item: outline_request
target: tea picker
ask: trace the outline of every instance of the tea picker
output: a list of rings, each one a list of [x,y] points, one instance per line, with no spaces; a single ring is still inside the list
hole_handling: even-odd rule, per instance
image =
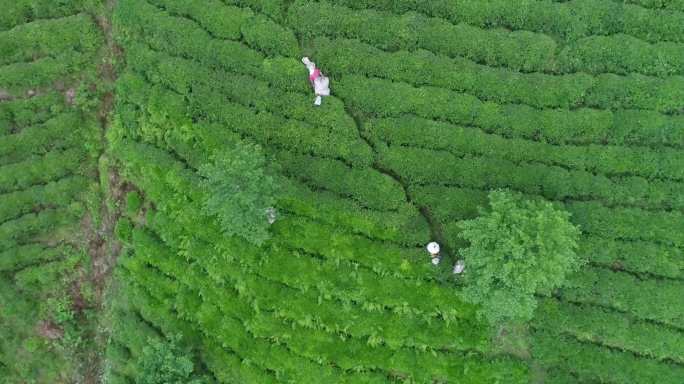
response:
[[[440,247],[438,243],[436,242],[431,242],[426,246],[427,250],[430,254],[431,258],[431,261],[433,265],[437,265],[439,264],[441,260],[440,254]]]
[[[440,252],[440,245],[436,242],[430,242],[426,247],[431,257],[432,264],[436,266],[440,263],[441,259]],[[464,260],[460,259],[454,264],[453,271],[452,269],[453,274],[460,274],[464,271],[465,265]]]
[[[330,96],[329,78],[322,74],[319,68],[317,68],[314,62],[310,61],[308,57],[303,57],[302,61],[307,68],[309,72],[309,80],[314,90],[316,97],[314,103],[315,106],[320,106],[322,101],[322,96]]]

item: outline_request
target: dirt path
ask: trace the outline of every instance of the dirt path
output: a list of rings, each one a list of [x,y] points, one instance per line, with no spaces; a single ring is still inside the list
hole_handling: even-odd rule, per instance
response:
[[[115,99],[114,86],[117,76],[114,63],[118,62],[122,52],[114,41],[111,22],[116,0],[107,0],[103,14],[96,15],[95,19],[105,38],[105,43],[101,53],[102,61],[98,68],[100,84],[102,90],[100,103],[97,110],[97,116],[100,127],[100,140],[102,144],[103,152],[98,160],[98,170],[96,176],[100,182],[100,196],[101,202],[98,222],[90,218],[84,219],[82,227],[86,234],[91,265],[87,283],[93,288],[93,301],[91,305],[97,316],[96,323],[92,337],[92,350],[82,367],[82,378],[84,384],[95,384],[101,382],[103,374],[103,365],[108,335],[108,327],[103,325],[106,308],[106,294],[121,247],[114,235],[114,228],[120,214],[117,203],[123,199],[123,193],[119,176],[109,165],[106,134],[109,128]]]

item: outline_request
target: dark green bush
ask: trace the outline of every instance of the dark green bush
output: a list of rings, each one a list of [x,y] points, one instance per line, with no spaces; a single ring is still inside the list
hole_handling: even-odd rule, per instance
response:
[[[492,66],[505,66],[511,69],[527,72],[546,72],[553,73],[584,72],[598,74],[606,72],[625,74],[633,72],[662,77],[684,74],[684,56],[681,52],[684,45],[678,43],[662,42],[650,44],[631,36],[619,34],[608,36],[589,36],[570,42],[556,55],[556,42],[547,35],[526,31],[513,31],[477,28],[462,23],[454,25],[438,18],[430,18],[410,12],[400,16],[390,13],[366,9],[356,10],[323,2],[313,4],[299,0],[290,9],[290,25],[301,33],[312,35],[322,30],[327,36],[353,38],[375,45],[379,48],[389,50],[422,48],[453,57],[460,56]],[[599,24],[611,23],[616,20],[611,10],[600,16]],[[598,16],[597,12],[587,12],[588,18]],[[678,20],[673,20],[669,25],[677,25]]]
[[[578,0],[569,2],[538,2],[521,4],[504,0],[496,0],[483,3],[477,0],[466,0],[419,2],[411,0],[388,1],[384,0],[334,0],[335,3],[352,7],[356,9],[364,9],[368,7],[400,13],[415,10],[434,17],[442,17],[454,23],[464,23],[484,28],[500,27],[516,30],[528,30],[546,33],[563,40],[573,40],[593,34],[602,35],[625,33],[653,42],[666,41],[683,41],[684,15],[666,10],[651,10],[611,1]],[[629,2],[654,3],[662,0],[633,0]],[[672,8],[676,8],[675,4],[666,1]]]
[[[29,99],[19,99],[3,101],[0,105],[0,125],[8,133],[13,126],[18,130],[28,126],[42,123],[61,112],[64,108],[63,95],[57,92],[47,92],[44,94],[35,96]]]
[[[428,85],[469,93],[481,99],[501,103],[520,103],[539,108],[561,107],[568,108],[583,106],[605,109],[652,109],[664,113],[681,112],[684,87],[684,77],[673,76],[662,79],[636,74],[621,76],[610,74],[591,75],[584,73],[557,75],[538,73],[523,73],[504,68],[494,68],[459,57],[451,58],[424,50],[387,52],[356,40],[317,37],[314,42],[315,57],[325,69],[337,77],[352,74],[383,78],[410,83],[415,86]]]
[[[0,30],[7,30],[19,25],[39,19],[56,18],[72,15],[77,13],[98,0],[73,0],[56,2],[52,0],[14,0],[10,6],[5,7],[0,15]]]
[[[676,115],[670,116],[653,111],[631,110],[612,111],[583,108],[574,110],[552,109],[540,110],[524,105],[483,102],[473,96],[434,87],[414,87],[409,84],[353,75],[343,77],[336,82],[335,94],[362,112],[379,117],[396,117],[406,114],[413,114],[427,119],[440,120],[461,125],[474,125],[481,128],[486,132],[514,138],[525,138],[557,144],[594,144],[666,145],[680,147],[684,146],[684,117]]]
[[[299,46],[293,33],[289,30],[275,23],[266,17],[260,16],[256,16],[243,24],[241,31],[244,38],[248,45],[252,46],[270,56],[280,55],[287,57],[297,57],[299,54]]]
[[[0,205],[0,223],[16,218],[23,214],[48,206],[53,207],[61,207],[69,205],[72,202],[88,187],[88,181],[84,177],[78,176],[71,176],[42,185],[38,185],[22,190],[1,195],[2,202]]]
[[[682,324],[684,320],[684,309],[681,305],[681,292],[684,288],[684,284],[677,280],[640,279],[628,273],[595,267],[588,267],[581,273],[575,275],[568,279],[567,287],[560,291],[560,297],[564,300],[590,305],[597,305],[606,307],[630,314],[636,318],[650,320],[676,327]]]
[[[528,194],[539,195],[552,200],[572,199],[577,200],[595,199],[611,206],[623,206],[662,210],[684,208],[684,198],[679,191],[681,188],[679,182],[653,181],[638,177],[618,177],[610,178],[584,171],[569,170],[559,167],[533,163],[524,163],[516,164],[508,160],[471,155],[456,156],[448,152],[395,146],[382,150],[379,162],[385,167],[395,172],[405,181],[415,184],[450,185],[480,189],[497,188],[510,188]],[[441,164],[437,169],[431,164]]]
[[[401,185],[391,177],[381,173],[371,168],[350,168],[339,161],[299,155],[281,151],[277,152],[277,160],[282,166],[285,174],[301,180],[306,183],[331,191],[346,197],[350,197],[358,202],[363,206],[373,209],[393,211],[397,209],[406,199]]]
[[[590,340],[629,352],[633,352],[659,360],[669,359],[680,362],[684,361],[684,336],[672,329],[649,322],[641,321],[622,313],[595,306],[564,303],[554,299],[545,299],[540,302],[533,323],[534,327],[558,334],[568,333],[582,340]]]
[[[669,363],[662,363],[654,360],[640,358],[631,353],[608,349],[593,343],[583,343],[569,336],[561,336],[548,332],[538,331],[533,333],[532,353],[535,360],[545,366],[560,366],[572,371],[580,380],[587,381],[595,380],[626,384],[637,382],[648,382],[674,384],[679,383],[684,372],[680,366]]]
[[[556,165],[573,170],[581,170],[613,176],[637,175],[647,178],[662,177],[677,180],[684,180],[684,160],[679,151],[672,149],[661,149],[631,148],[624,146],[590,145],[586,146],[572,145],[559,146],[536,141],[502,137],[498,135],[486,133],[476,128],[450,124],[409,116],[403,116],[399,118],[381,119],[370,119],[365,126],[368,135],[393,145],[409,146],[430,149],[445,149],[458,156],[469,154],[484,155],[488,157],[507,159],[520,164],[527,162],[536,162],[551,165]]]
[[[52,20],[42,20],[20,26],[5,32],[0,32],[0,65],[18,62],[25,62],[43,57],[61,57],[79,54],[92,54],[102,43],[100,32],[90,18],[84,14]]]
[[[60,114],[40,124],[26,127],[22,129],[17,133],[12,135],[0,136],[0,165],[7,163],[18,162],[35,155],[43,155],[51,150],[62,149],[78,144],[82,144],[82,132],[76,128],[87,124],[79,115],[70,113],[65,114]]]

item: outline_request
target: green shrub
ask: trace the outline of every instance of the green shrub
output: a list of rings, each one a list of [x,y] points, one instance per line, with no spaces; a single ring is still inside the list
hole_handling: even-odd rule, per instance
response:
[[[57,259],[63,255],[64,249],[61,247],[48,248],[38,244],[28,244],[11,248],[4,251],[0,252],[0,271],[7,271],[18,270],[26,266],[42,261],[48,261]]]
[[[596,342],[626,351],[631,351],[640,355],[660,360],[670,359],[682,363],[684,359],[684,335],[672,329],[650,322],[639,320],[625,314],[608,309],[595,306],[564,303],[554,299],[543,299],[539,304],[533,324],[535,328],[558,334],[566,333],[574,336],[581,340]]]
[[[400,184],[391,177],[372,168],[351,168],[339,161],[289,153],[278,150],[276,158],[283,168],[284,173],[311,185],[317,186],[355,200],[363,206],[372,209],[394,211],[407,200]]]
[[[495,66],[507,65],[516,70],[521,69],[529,71],[547,68],[553,58],[556,44],[550,37],[529,32],[510,32],[499,30],[487,30],[469,26],[464,24],[453,25],[441,19],[429,18],[413,13],[407,13],[401,16],[372,10],[354,10],[324,2],[312,3],[298,0],[289,8],[289,25],[302,34],[312,36],[323,34],[335,37],[355,38],[386,50],[423,48],[451,56],[460,56]]]
[[[662,9],[676,11],[684,11],[684,1],[680,0],[627,0],[627,2],[637,4],[650,9]]]
[[[197,302],[196,298],[202,296],[205,302],[198,307],[216,306],[217,315],[222,314],[225,320],[232,318],[239,320],[249,315],[249,331],[257,340],[269,338],[283,333],[288,327],[294,336],[283,340],[289,349],[300,355],[313,359],[323,359],[334,362],[344,369],[349,369],[353,366],[375,366],[387,370],[398,371],[416,378],[439,377],[447,377],[456,370],[467,369],[475,375],[497,375],[491,371],[513,369],[519,376],[523,371],[514,362],[503,359],[493,361],[481,360],[478,356],[464,356],[454,360],[454,354],[439,355],[429,352],[415,352],[400,348],[387,348],[378,345],[371,351],[366,350],[365,337],[339,340],[331,328],[316,326],[313,322],[294,318],[298,325],[282,318],[297,312],[294,305],[288,303],[292,301],[301,302],[298,294],[279,295],[284,301],[273,298],[266,301],[259,299],[261,311],[252,314],[247,297],[252,292],[276,291],[284,289],[272,283],[250,288],[255,278],[248,276],[240,278],[239,289],[244,290],[243,297],[237,297],[237,291],[217,289],[209,284],[199,289],[200,295],[191,293],[203,285],[196,283],[204,279],[199,268],[179,273],[184,262],[171,254],[148,237],[140,245],[147,261],[157,266],[166,273],[176,275],[187,287],[179,291],[188,297],[182,300],[185,306],[196,307],[192,302]],[[354,319],[337,310],[337,316],[334,311],[324,316],[338,324],[342,321],[354,323]],[[227,272],[235,269],[229,267],[225,276],[232,280],[239,279],[235,272]],[[213,264],[212,269],[219,269],[232,263],[223,263],[219,265]],[[206,259],[193,248],[192,255],[198,256],[199,260]],[[278,309],[272,313],[270,307],[275,304]],[[450,331],[458,332],[452,324]],[[198,274],[190,279],[188,274]],[[313,345],[308,339],[317,340]],[[512,382],[517,382],[521,378],[516,377]],[[175,265],[169,259],[176,259]]]
[[[684,259],[681,251],[666,244],[634,240],[606,239],[596,236],[586,236],[580,243],[580,253],[589,255],[590,261],[606,267],[610,267],[638,273],[647,273],[653,275],[680,279],[684,278]]]
[[[399,118],[379,119],[370,119],[364,127],[368,135],[393,145],[407,146],[438,150],[447,150],[456,155],[476,154],[494,158],[507,159],[522,165],[527,162],[533,162],[559,166],[574,170],[588,171],[613,176],[637,175],[647,178],[662,177],[677,180],[684,180],[684,159],[678,150],[667,148],[660,149],[634,148],[623,146],[591,145],[568,145],[560,146],[536,141],[502,137],[495,134],[490,134],[476,128],[439,122],[411,116],[403,116]]]
[[[579,253],[587,256],[591,262],[609,267],[637,273],[646,273],[675,278],[682,275],[680,252],[673,244],[681,244],[683,240],[680,235],[684,228],[680,228],[684,220],[681,214],[674,212],[653,212],[630,208],[611,208],[596,202],[553,202],[559,207],[571,213],[573,223],[581,227],[584,235],[581,240]],[[487,206],[487,192],[483,189],[476,189],[430,185],[409,187],[409,194],[415,203],[429,207],[432,215],[438,222],[451,230],[456,230],[457,221],[475,218],[478,214],[477,206]],[[540,196],[526,195],[532,199]]]
[[[48,152],[45,156],[34,158],[29,158],[20,162],[7,165],[0,167],[0,193],[9,192],[27,188],[33,185],[45,183],[65,177],[75,173],[85,158],[85,154],[82,148],[70,148],[63,151],[56,150]]]
[[[676,327],[684,323],[684,309],[681,305],[681,293],[684,288],[684,283],[678,280],[641,279],[631,274],[597,267],[592,267],[570,277],[567,282],[567,287],[560,290],[560,296],[563,300],[590,305],[597,305],[617,310],[629,314],[639,319],[651,320]]]
[[[83,208],[81,204],[77,203],[71,203],[68,207],[53,209],[44,209],[37,213],[30,213],[13,220],[0,224],[0,252],[26,243],[34,238],[60,229],[64,226],[76,224],[83,213]]]
[[[558,144],[627,144],[660,146],[664,144],[679,147],[684,146],[684,117],[676,115],[665,115],[654,111],[636,110],[621,110],[615,111],[580,108],[575,110],[553,109],[539,110],[525,105],[484,102],[473,96],[434,87],[414,87],[408,84],[348,74],[336,81],[335,94],[359,110],[376,117],[396,117],[406,114],[413,114],[428,119],[446,121],[454,124],[478,126],[486,132],[508,137],[533,139]]]
[[[483,100],[499,103],[520,103],[539,108],[573,108],[582,106],[613,110],[618,114],[620,109],[648,109],[664,113],[681,112],[684,93],[684,77],[673,76],[663,79],[635,74],[624,76],[606,73],[593,76],[585,73],[554,75],[539,73],[523,73],[504,68],[494,68],[459,57],[451,58],[424,50],[387,52],[356,40],[317,37],[314,42],[314,57],[326,71],[337,77],[354,74],[406,82],[416,86],[428,85],[471,94]],[[651,129],[656,127],[643,127]]]
[[[136,38],[145,37],[146,42],[153,48],[179,56],[194,57],[202,64],[257,76],[261,71],[261,67],[264,57],[259,53],[238,42],[212,39],[208,32],[202,29],[193,21],[183,18],[169,16],[152,5],[141,1],[125,0],[115,9],[114,20],[119,27],[117,37],[120,42],[127,45]]]
[[[56,2],[52,0],[14,0],[11,4],[4,8],[2,14],[0,14],[0,30],[7,30],[19,25],[33,21],[38,19],[55,18],[63,17],[74,14],[85,9],[91,3],[99,0],[73,0]]]
[[[10,93],[17,93],[38,87],[47,85],[59,80],[69,80],[69,78],[74,76],[77,69],[81,69],[94,61],[94,54],[87,55],[83,54],[74,54],[69,56],[56,58],[50,57],[45,57],[29,63],[19,62],[0,67],[0,82]]]
[[[16,218],[23,214],[27,213],[45,206],[58,207],[66,206],[72,203],[88,186],[88,180],[80,176],[71,176],[55,181],[46,184],[33,186],[23,190],[0,195],[2,200],[0,203],[0,223]]]
[[[48,56],[61,57],[83,53],[93,53],[101,44],[101,36],[96,26],[88,15],[82,14],[69,17],[51,20],[42,20],[20,26],[6,32],[0,32],[0,65],[16,62],[24,62]]]
[[[556,334],[539,330],[532,334],[532,354],[535,360],[544,366],[560,366],[575,373],[575,380],[571,383],[594,380],[621,384],[642,383],[651,383],[674,384],[680,383],[684,373],[682,366],[639,357],[632,353],[606,348],[598,344],[581,342],[570,336]]]
[[[290,9],[289,24],[303,34],[312,35],[322,33],[334,37],[355,38],[387,50],[423,48],[441,54],[454,57],[460,56],[492,66],[505,66],[516,71],[557,73],[584,72],[597,74],[611,72],[622,74],[637,73],[662,77],[684,74],[684,57],[681,44],[668,42],[648,43],[634,37],[622,34],[603,36],[592,35],[569,43],[557,53],[557,43],[550,37],[540,33],[479,28],[461,23],[455,25],[438,18],[430,18],[411,12],[401,15],[365,9],[355,10],[330,4],[324,1],[313,4],[298,0]],[[609,23],[615,19],[609,10],[604,16]],[[596,13],[589,12],[588,17],[595,17]],[[675,20],[669,25],[677,25],[679,21]]]
[[[169,13],[188,17],[196,21],[209,31],[212,35],[221,38],[236,40],[240,39],[242,26],[252,18],[254,14],[251,10],[232,6],[227,6],[222,0],[208,0],[200,2],[179,0],[151,0],[147,2],[163,7]]]
[[[303,289],[312,289],[320,285],[322,276],[326,276],[327,281],[323,286],[337,287],[337,289],[325,288],[325,293],[337,295],[347,300],[378,300],[385,305],[390,305],[401,310],[402,306],[412,306],[411,311],[430,313],[440,313],[446,316],[454,316],[453,313],[462,313],[466,308],[453,309],[453,294],[446,290],[432,291],[427,285],[416,291],[415,284],[399,278],[386,277],[382,286],[375,284],[377,274],[369,270],[358,271],[356,267],[348,263],[342,265],[335,261],[320,262],[309,257],[296,256],[296,252],[280,247],[270,249],[268,259],[262,259],[263,252],[257,249],[252,249],[236,238],[227,238],[221,234],[221,228],[211,221],[205,219],[201,205],[203,193],[199,190],[197,181],[181,167],[174,165],[175,160],[158,150],[154,151],[144,145],[127,146],[119,149],[118,156],[125,160],[127,175],[147,193],[146,197],[158,208],[174,214],[175,220],[166,220],[164,225],[169,228],[181,226],[176,230],[188,231],[211,243],[235,242],[239,245],[232,245],[240,250],[241,260],[250,264],[265,263],[258,269],[269,278]],[[174,243],[180,241],[181,232],[164,239]],[[358,287],[350,286],[349,276],[358,276],[354,282]],[[410,292],[410,297],[405,296]]]
[[[260,16],[256,16],[243,24],[241,32],[248,45],[255,47],[269,56],[281,55],[287,57],[296,57],[299,53],[299,46],[293,33],[289,30],[275,23],[266,17]]]
[[[609,208],[595,202],[567,202],[564,207],[573,214],[573,221],[582,227],[584,231],[594,234],[607,239],[624,239],[649,241],[659,244],[680,247],[684,246],[684,214],[677,211],[651,211],[634,208]]]
[[[51,150],[60,149],[64,149],[68,147],[82,144],[82,132],[75,128],[85,125],[85,121],[77,114],[67,113],[65,114],[60,114],[40,124],[29,126],[22,129],[17,133],[12,135],[0,136],[0,165],[7,163],[19,162],[34,155],[43,155]]]
[[[652,76],[664,77],[684,74],[684,57],[682,44],[666,42],[651,44],[627,35],[615,35],[613,36],[591,36],[565,46],[558,55],[558,70],[563,73],[579,71],[586,71],[590,73],[602,73],[607,72],[624,75],[634,72]]]
[[[160,143],[162,133],[174,126],[183,128],[179,121],[187,120],[186,115],[191,113],[195,116],[206,116],[207,120],[218,124],[207,126],[196,124],[208,138],[224,135],[227,127],[236,132],[247,135],[263,145],[278,145],[302,154],[312,153],[333,159],[342,157],[354,165],[369,165],[372,160],[372,151],[361,139],[352,119],[345,113],[340,101],[333,98],[327,100],[323,113],[312,113],[311,98],[302,94],[277,90],[252,77],[208,70],[194,61],[172,58],[146,50],[144,54],[149,54],[145,61],[139,60],[143,51],[131,58],[130,65],[145,72],[165,85],[187,94],[186,98],[159,86],[135,84],[140,78],[126,76],[119,84],[123,97],[155,114],[139,123],[139,131],[149,140]],[[186,137],[195,133],[186,129],[180,134]],[[192,89],[189,93],[190,79],[194,79]],[[164,116],[162,122],[155,117]],[[188,98],[190,106],[184,105]],[[256,112],[249,107],[256,107]],[[147,60],[154,62],[148,65]]]
[[[335,4],[340,4],[359,9],[372,8],[402,13],[411,10],[419,11],[430,16],[444,18],[456,24],[464,23],[484,28],[494,27],[542,32],[564,40],[573,40],[594,34],[601,35],[624,33],[653,42],[666,41],[683,41],[684,15],[666,10],[656,9],[652,10],[611,1],[580,0],[569,2],[537,2],[521,4],[504,0],[496,0],[484,2],[476,0],[468,0],[417,2],[413,0],[388,1],[384,0],[335,0]],[[631,0],[630,2],[655,5],[656,8],[663,0]],[[672,2],[665,1],[663,5],[676,9]]]
[[[395,172],[404,180],[413,184],[455,185],[464,187],[484,189],[495,188],[509,188],[531,195],[541,195],[550,200],[564,200],[570,198],[574,200],[582,200],[593,199],[610,206],[638,207],[644,209],[658,210],[679,209],[684,207],[684,195],[680,194],[681,186],[677,182],[650,180],[640,177],[616,177],[610,178],[584,171],[568,170],[564,168],[534,163],[526,163],[516,164],[508,160],[472,155],[457,156],[447,152],[396,146],[382,149],[379,161],[384,167]],[[441,164],[434,168],[432,164]]]
[[[372,335],[383,338],[391,348],[400,348],[401,345],[450,346],[457,349],[481,348],[487,336],[486,332],[467,317],[452,318],[446,325],[421,316],[416,316],[409,312],[400,312],[380,311],[372,306],[361,303],[351,304],[340,310],[338,298],[334,295],[321,298],[317,290],[300,290],[290,285],[286,285],[259,275],[257,269],[245,270],[233,262],[214,264],[203,263],[210,277],[216,281],[229,282],[247,298],[258,301],[263,308],[280,312],[288,318],[304,322],[311,312],[315,311],[322,324],[315,327],[330,330],[342,328],[356,337],[367,337]],[[183,263],[179,255],[172,256],[160,251],[159,241],[154,241],[149,234],[139,237],[135,247],[147,255],[158,255],[151,263],[159,266],[169,273]],[[215,254],[214,246],[198,240],[184,243],[188,253],[195,261],[210,260]],[[168,217],[160,213],[150,225],[163,239],[171,239],[175,237],[174,231],[169,224]],[[193,288],[203,287],[206,297],[220,297],[221,293],[210,285],[196,284],[191,282],[206,280],[201,275],[190,280]],[[369,329],[368,323],[385,324],[381,329]],[[206,293],[208,289],[216,290],[215,294],[210,295]],[[188,274],[179,274],[177,278],[182,279]],[[362,317],[367,320],[361,322],[357,321]],[[171,258],[177,261],[170,263]]]
[[[226,3],[248,8],[266,15],[273,18],[278,21],[283,20],[283,12],[286,8],[286,0],[221,0]]]
[[[44,122],[58,114],[64,109],[63,94],[56,92],[47,92],[44,94],[38,95],[28,99],[23,98],[19,99],[4,101],[0,104],[0,127],[3,127],[9,133],[10,127],[14,126],[19,130],[27,126],[39,124]]]

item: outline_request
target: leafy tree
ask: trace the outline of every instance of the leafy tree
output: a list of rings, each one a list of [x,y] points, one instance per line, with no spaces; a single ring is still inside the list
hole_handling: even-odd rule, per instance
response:
[[[180,336],[169,337],[167,340],[160,340],[150,339],[148,345],[143,348],[142,354],[138,362],[139,373],[135,383],[142,384],[203,384],[207,381],[200,377],[193,377],[194,366],[192,361],[177,344]]]
[[[467,270],[464,294],[466,300],[481,305],[480,314],[494,324],[513,322],[524,322],[532,318],[536,305],[535,293],[546,292],[563,284],[566,275],[579,269],[585,261],[575,253],[580,230],[569,221],[570,214],[556,208],[549,202],[538,200],[525,200],[521,195],[497,189],[489,194],[490,211],[481,211],[480,217],[459,224],[463,232],[459,235],[469,242],[469,246],[458,251],[466,261]]]
[[[256,245],[260,245],[270,237],[268,230],[268,210],[275,205],[277,192],[279,188],[277,178],[268,170],[265,156],[260,146],[255,144],[238,142],[234,146],[227,148],[216,155],[214,162],[201,167],[199,171],[204,178],[203,185],[209,196],[205,203],[205,210],[208,214],[217,216],[225,234],[239,236]]]

